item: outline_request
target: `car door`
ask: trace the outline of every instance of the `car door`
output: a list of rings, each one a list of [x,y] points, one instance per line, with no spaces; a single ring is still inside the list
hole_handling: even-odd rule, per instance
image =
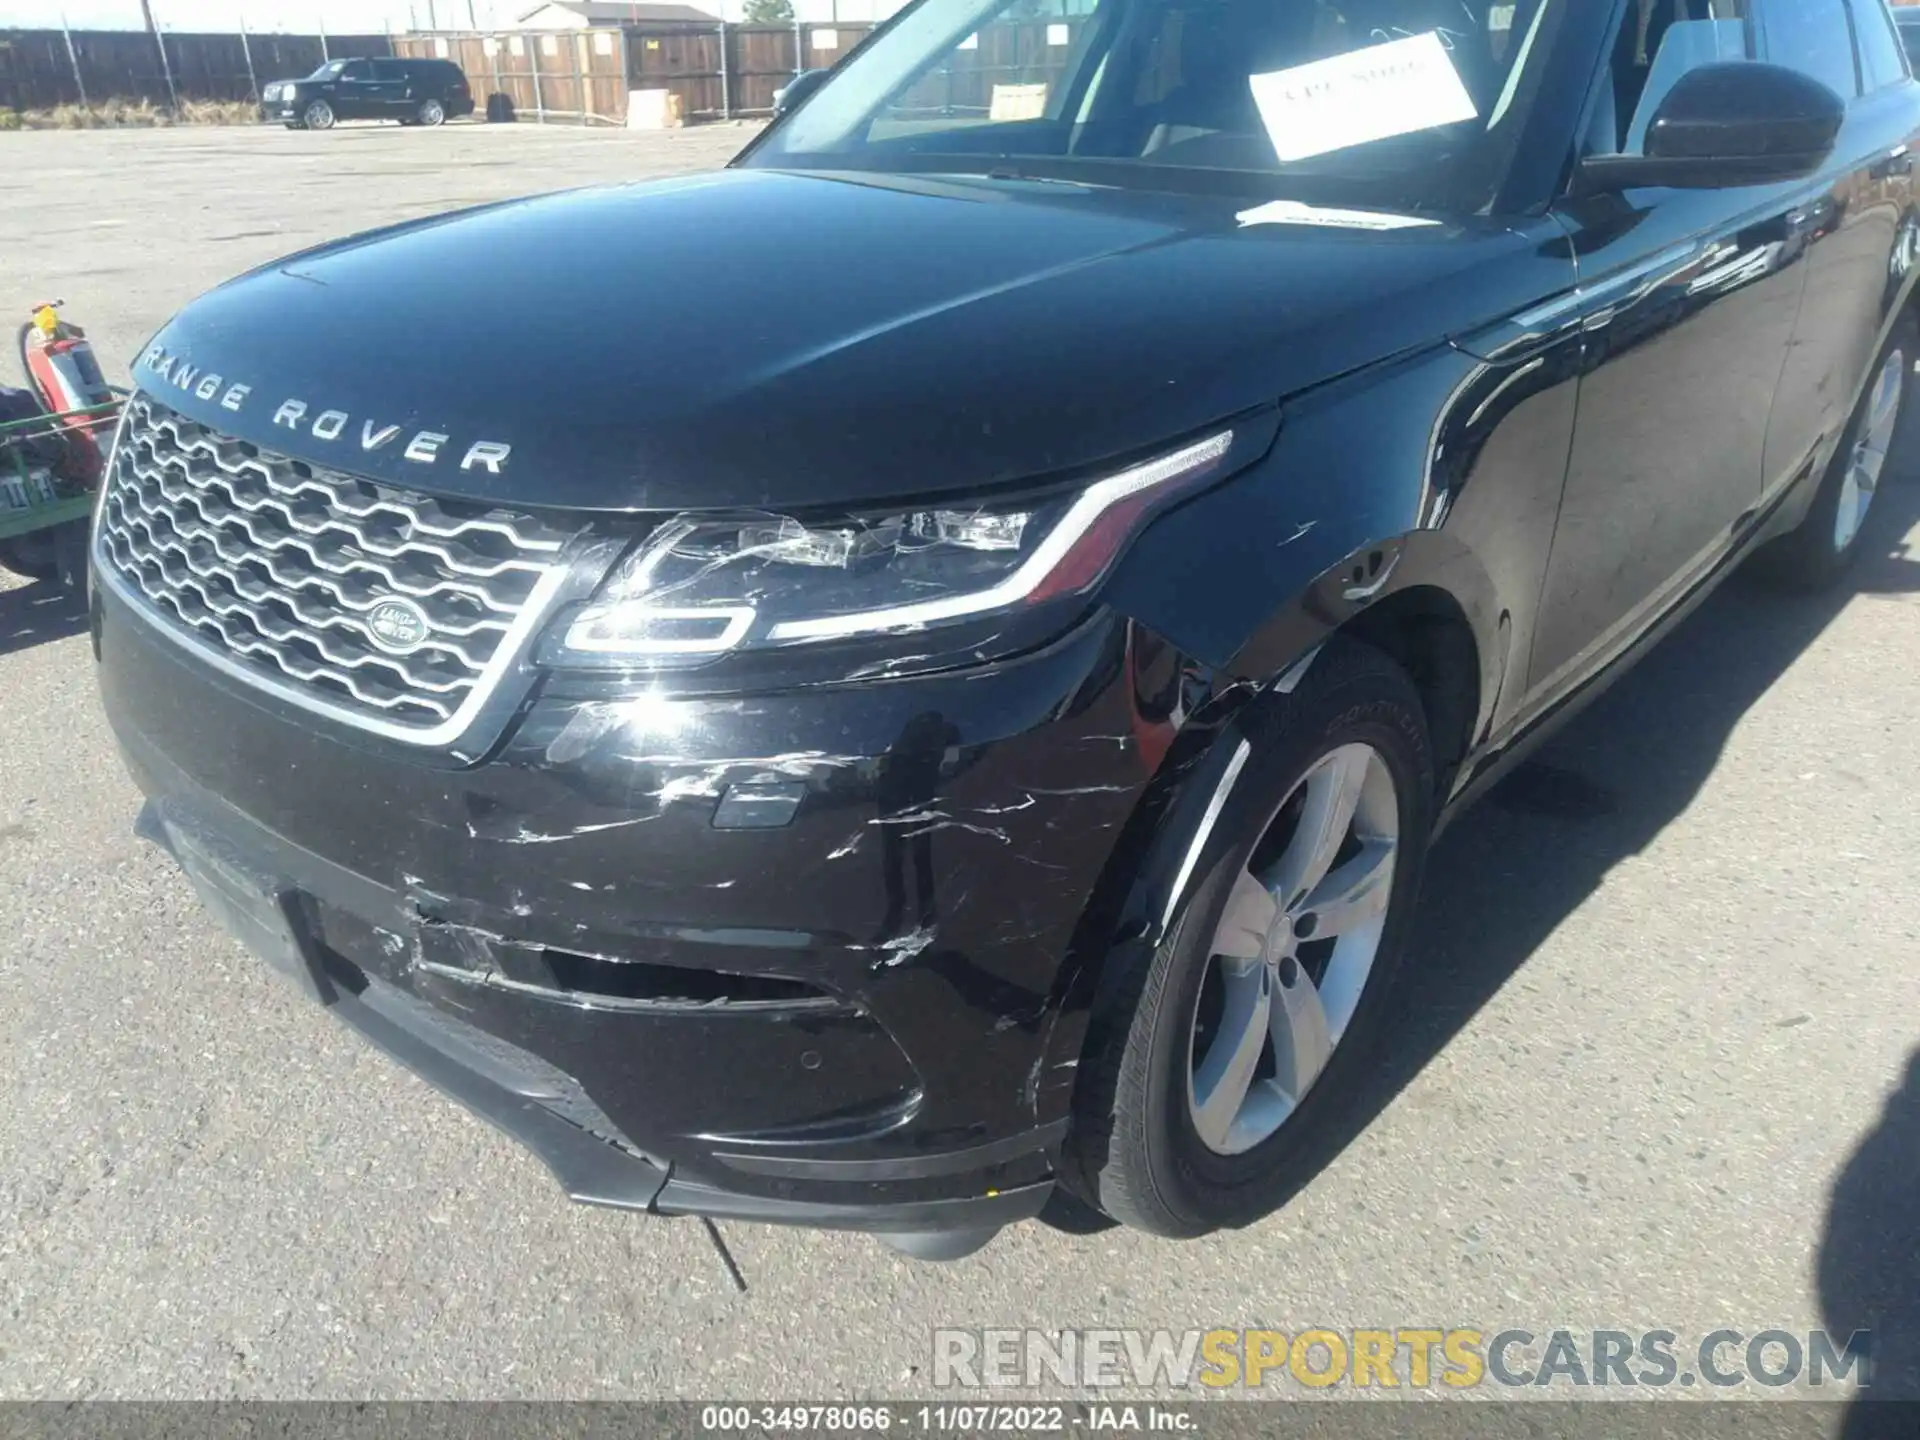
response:
[[[1798,311],[1818,184],[1802,182],[1715,190],[1631,189],[1621,194],[1563,200],[1554,210],[1572,236],[1580,268],[1579,290],[1551,307],[1550,322],[1586,331],[1573,447],[1540,605],[1529,677],[1537,704],[1549,705],[1635,641],[1736,543],[1765,491],[1767,423]],[[1745,0],[1639,0],[1624,5],[1607,72],[1596,85],[1582,149],[1588,154],[1640,153],[1652,114],[1677,80],[1694,67],[1754,59],[1758,41]]]
[[[1811,74],[1849,98],[1848,115],[1815,201],[1822,213],[1818,242],[1809,253],[1807,286],[1770,427],[1772,469],[1790,478],[1823,461],[1846,424],[1879,347],[1888,311],[1911,260],[1911,235],[1903,236],[1913,197],[1915,91],[1882,0],[1760,0],[1759,32],[1765,58]]]
[[[377,118],[398,119],[411,116],[416,104],[414,97],[415,85],[413,67],[403,60],[373,60],[372,64],[373,78],[373,99],[378,108]]]
[[[344,119],[380,118],[377,86],[373,76],[372,61],[354,60],[346,63],[334,81],[329,99],[337,118]]]

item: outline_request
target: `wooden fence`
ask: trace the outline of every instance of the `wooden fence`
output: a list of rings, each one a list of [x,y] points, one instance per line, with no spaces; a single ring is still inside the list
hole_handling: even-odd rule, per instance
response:
[[[477,97],[504,92],[525,119],[624,123],[629,90],[666,89],[679,96],[682,114],[693,121],[770,114],[774,93],[802,69],[829,68],[850,53],[872,29],[871,24],[707,24],[674,22],[551,32],[441,33],[396,37],[396,52],[406,56],[448,58],[462,67]],[[1011,21],[988,25],[894,104],[901,118],[989,113],[997,90],[1045,85],[1060,75],[1083,16],[1064,20]]]
[[[775,92],[801,68],[829,67],[856,45],[872,27],[866,24],[774,25],[670,22],[564,31],[441,32],[395,37],[395,50],[402,56],[448,58],[462,67],[476,96],[505,93],[526,119],[624,123],[629,90],[666,88],[679,96],[683,115],[690,119],[718,119],[769,114]],[[807,55],[806,65],[795,64],[799,54]]]
[[[624,35],[610,27],[577,30],[414,34],[395,37],[395,52],[404,57],[449,59],[461,67],[483,108],[486,97],[499,92],[510,97],[517,113],[529,119],[621,123],[625,115],[627,89]]]
[[[0,108],[20,110],[117,99],[168,105],[174,100],[257,100],[259,86],[270,80],[308,75],[330,57],[391,55],[392,49],[386,35],[260,35],[164,32],[157,37],[143,31],[0,30]]]

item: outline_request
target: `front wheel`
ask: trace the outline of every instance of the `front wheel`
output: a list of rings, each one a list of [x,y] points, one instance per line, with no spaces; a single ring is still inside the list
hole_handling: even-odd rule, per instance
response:
[[[419,124],[429,127],[436,127],[444,123],[446,114],[443,104],[439,100],[429,99],[420,104],[416,117]]]
[[[327,130],[335,125],[335,114],[328,102],[321,100],[314,100],[305,109],[303,119],[306,128],[317,130]]]
[[[1155,1234],[1188,1237],[1250,1222],[1284,1203],[1316,1171],[1316,1140],[1325,1139],[1363,1066],[1405,945],[1432,822],[1434,768],[1421,701],[1403,670],[1369,646],[1335,640],[1316,659],[1293,696],[1266,696],[1243,718],[1246,752],[1164,941],[1149,955],[1111,961],[1132,969],[1103,977],[1075,1098],[1069,1165],[1091,1200],[1113,1218]]]
[[[1832,584],[1856,561],[1868,513],[1883,481],[1889,477],[1910,372],[1920,353],[1920,328],[1904,316],[1896,326],[1812,504],[1801,524],[1757,554],[1755,568],[1765,578],[1790,589],[1815,590]]]

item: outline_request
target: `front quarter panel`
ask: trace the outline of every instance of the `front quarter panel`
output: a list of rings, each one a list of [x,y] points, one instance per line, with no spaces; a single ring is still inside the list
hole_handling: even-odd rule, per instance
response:
[[[1113,579],[1110,603],[1233,679],[1265,684],[1364,611],[1418,586],[1441,590],[1461,609],[1475,632],[1480,670],[1475,742],[1487,737],[1518,702],[1572,438],[1578,378],[1579,337],[1531,334],[1511,318],[1572,284],[1575,264],[1565,235],[1549,222],[1539,226],[1534,251],[1514,263],[1483,323],[1460,337],[1304,392],[1283,404],[1278,440],[1263,462],[1158,521],[1141,537]]]
[[[1108,602],[1173,655],[1190,689],[1170,708],[1182,723],[1159,747],[1155,779],[1122,836],[1062,972],[1039,1104],[1042,1120],[1064,1115],[1103,976],[1125,971],[1128,948],[1155,945],[1177,898],[1184,853],[1231,761],[1239,706],[1260,687],[1286,684],[1301,660],[1341,628],[1419,588],[1442,591],[1474,630],[1477,695],[1466,744],[1486,745],[1525,694],[1525,664],[1573,436],[1581,343],[1578,333],[1537,333],[1511,320],[1573,284],[1573,259],[1563,231],[1542,226],[1537,248],[1505,278],[1504,304],[1487,306],[1485,323],[1458,337],[1302,393],[1284,403],[1276,443],[1260,462],[1155,522],[1129,551],[1106,592]],[[1464,762],[1454,769],[1450,799],[1472,775]]]

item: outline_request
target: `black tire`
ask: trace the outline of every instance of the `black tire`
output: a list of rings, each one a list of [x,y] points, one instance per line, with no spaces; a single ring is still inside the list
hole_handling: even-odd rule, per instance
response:
[[[422,102],[419,107],[415,118],[418,124],[431,128],[444,124],[447,117],[443,103],[436,99],[429,99]]]
[[[1837,531],[1842,503],[1849,496],[1848,472],[1854,461],[1856,449],[1871,425],[1880,375],[1899,356],[1899,412],[1887,461],[1878,479],[1881,485],[1895,478],[1905,439],[1915,422],[1911,410],[1913,365],[1920,356],[1920,328],[1909,314],[1899,321],[1872,368],[1866,386],[1808,512],[1796,528],[1767,545],[1754,556],[1751,570],[1757,578],[1778,588],[1809,593],[1833,586],[1856,563],[1866,529],[1866,511],[1853,523],[1851,537],[1841,544]]]
[[[315,130],[330,130],[336,122],[335,113],[328,102],[316,99],[308,104],[303,112],[302,121],[304,128]]]
[[[1406,674],[1382,653],[1360,644],[1336,639],[1316,658],[1295,693],[1261,698],[1241,719],[1250,750],[1162,943],[1151,952],[1118,950],[1109,962],[1122,970],[1103,975],[1079,1072],[1067,1149],[1067,1178],[1097,1208],[1125,1224],[1159,1235],[1184,1238],[1250,1223],[1282,1205],[1321,1167],[1332,1126],[1366,1064],[1405,948],[1433,822],[1434,766],[1422,704]],[[1210,963],[1208,951],[1231,884],[1302,777],[1330,750],[1356,741],[1373,746],[1394,779],[1399,811],[1399,844],[1382,940],[1346,1031],[1302,1102],[1271,1136],[1240,1155],[1218,1154],[1200,1140],[1187,1101],[1196,1004]]]

